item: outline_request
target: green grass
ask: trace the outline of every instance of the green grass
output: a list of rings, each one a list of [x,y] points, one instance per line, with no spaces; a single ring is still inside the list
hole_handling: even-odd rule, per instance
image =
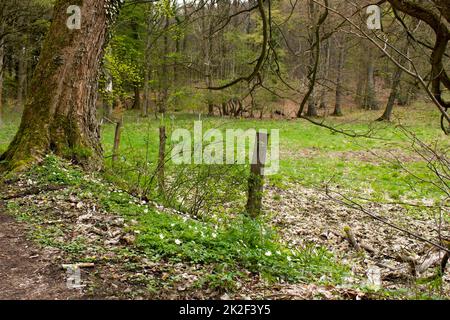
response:
[[[180,200],[180,196],[196,194],[202,197],[204,209],[212,210],[217,214],[191,219],[175,214],[161,213],[123,192],[111,191],[107,185],[86,180],[82,173],[51,156],[46,159],[43,166],[35,167],[29,174],[41,183],[67,184],[76,188],[87,197],[94,197],[104,209],[122,215],[128,221],[138,221],[129,228],[139,233],[134,247],[154,260],[164,259],[175,262],[185,262],[213,267],[214,273],[198,282],[199,287],[207,284],[212,287],[232,288],[237,279],[248,273],[259,274],[272,281],[284,280],[294,282],[322,281],[339,284],[348,272],[347,268],[335,262],[331,254],[321,247],[289,248],[280,243],[275,232],[266,226],[264,219],[251,220],[242,215],[246,189],[246,180],[249,169],[247,165],[215,166],[174,165],[167,162],[167,175],[176,180],[172,196],[158,194],[156,183],[151,177],[156,167],[158,144],[158,128],[160,120],[139,118],[134,112],[125,114],[125,121],[120,148],[121,161],[111,168],[110,156],[114,134],[114,125],[103,125],[102,136],[107,169],[103,176],[120,186],[139,194],[146,193],[150,196],[186,212],[199,213]],[[269,182],[282,186],[288,181],[314,187],[319,186],[333,178],[334,183],[355,194],[367,191],[376,199],[437,199],[442,195],[432,185],[420,182],[396,165],[377,159],[368,161],[356,155],[369,149],[382,153],[388,150],[402,149],[402,155],[410,156],[409,142],[397,129],[395,125],[371,122],[379,113],[364,111],[344,118],[330,119],[332,125],[362,133],[372,129],[376,138],[353,138],[298,120],[289,121],[209,118],[203,119],[204,133],[208,128],[259,129],[280,129],[280,173],[269,177]],[[429,106],[418,106],[413,108],[401,109],[397,112],[404,125],[426,142],[435,142],[448,149],[449,145],[448,138],[439,130],[437,113]],[[191,128],[198,116],[182,114],[165,120],[169,135],[176,128]],[[0,152],[5,150],[18,125],[18,119],[6,119],[5,125],[0,130]],[[406,161],[405,166],[423,178],[432,178],[424,161]],[[39,230],[37,236],[42,244],[54,245],[51,234],[59,234],[54,230]],[[82,250],[83,243],[74,243],[63,249],[70,251]],[[233,204],[231,213],[225,210],[224,205],[228,201]]]
[[[282,187],[284,182],[293,182],[315,187],[320,186],[333,178],[333,183],[357,194],[369,191],[371,196],[376,199],[404,200],[428,198],[439,199],[441,195],[440,190],[427,183],[422,183],[396,164],[383,160],[388,152],[393,152],[395,156],[399,155],[401,159],[410,157],[414,160],[403,162],[405,168],[426,179],[433,177],[424,161],[418,161],[410,147],[411,142],[399,131],[395,124],[389,124],[373,122],[379,112],[360,111],[344,118],[330,118],[328,122],[340,129],[362,133],[371,131],[372,138],[354,138],[332,132],[304,121],[263,120],[208,118],[203,119],[203,132],[210,128],[231,129],[247,129],[251,128],[280,129],[280,172],[268,179]],[[133,113],[128,113],[125,118],[125,124],[121,144],[122,166],[114,170],[116,179],[120,178],[133,185],[145,184],[137,171],[131,169],[138,167],[145,172],[152,172],[156,166],[158,145],[158,128],[160,120],[148,120],[140,119]],[[426,142],[438,142],[444,149],[450,146],[448,139],[440,130],[438,122],[438,115],[430,105],[418,105],[414,107],[397,109],[397,119],[401,119],[402,124]],[[189,115],[176,115],[175,120],[165,121],[169,134],[175,128],[192,128],[193,122],[199,116]],[[107,153],[111,153],[114,131],[114,126],[106,125],[103,129],[103,144]],[[247,175],[247,167],[234,168],[227,166],[237,176]],[[372,155],[369,161],[358,155],[368,151],[381,155],[379,159]],[[173,166],[168,162],[168,172],[176,172],[181,166]]]
[[[395,155],[401,148],[401,155],[411,156],[410,143],[394,124],[377,123],[372,121],[379,116],[379,112],[359,111],[343,118],[328,118],[328,123],[338,128],[363,133],[371,129],[374,139],[348,137],[300,120],[268,120],[203,118],[203,132],[210,128],[235,129],[263,128],[280,130],[280,172],[268,179],[282,187],[284,182],[293,182],[316,187],[322,185],[333,177],[333,183],[357,194],[369,191],[371,196],[376,199],[404,200],[428,198],[439,199],[441,195],[440,191],[431,185],[419,181],[397,165],[379,159],[367,161],[357,155],[365,151],[374,151],[383,157],[388,150],[393,151]],[[130,112],[125,115],[125,121],[120,148],[121,162],[108,172],[109,178],[125,187],[149,191],[153,197],[157,197],[155,179],[151,177],[156,169],[158,146],[158,128],[160,120],[138,118],[136,113]],[[396,109],[396,119],[426,142],[437,142],[444,149],[450,146],[448,139],[440,130],[438,122],[438,113],[432,105],[418,104],[414,106]],[[222,166],[222,169],[215,169],[215,176],[224,177],[223,170],[230,172],[231,176],[228,184],[224,182],[221,187],[226,194],[231,190],[229,183],[242,184],[249,169],[244,166]],[[192,128],[197,115],[176,114],[172,119],[166,117],[165,122],[169,137],[174,128]],[[0,152],[4,151],[13,136],[18,124],[18,119],[6,119],[5,124],[0,130]],[[112,145],[114,138],[114,125],[107,124],[102,127],[102,140],[105,152],[107,166],[110,167]],[[424,178],[433,178],[425,162],[413,160],[404,163],[404,167]],[[169,175],[192,170],[192,167],[175,166],[169,161],[166,169]],[[237,193],[245,192],[245,188],[238,189]],[[193,186],[187,184],[186,191]],[[202,173],[198,171],[199,180]],[[169,201],[172,206],[174,201]]]

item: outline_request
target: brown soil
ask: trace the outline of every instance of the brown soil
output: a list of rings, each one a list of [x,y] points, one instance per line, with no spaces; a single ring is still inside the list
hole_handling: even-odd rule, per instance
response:
[[[61,300],[82,298],[82,294],[77,290],[69,290],[66,286],[65,273],[61,266],[56,264],[49,259],[49,254],[44,251],[38,249],[33,243],[26,239],[27,231],[23,225],[17,222],[11,217],[2,213],[2,205],[0,205],[0,300],[54,300],[56,299]]]

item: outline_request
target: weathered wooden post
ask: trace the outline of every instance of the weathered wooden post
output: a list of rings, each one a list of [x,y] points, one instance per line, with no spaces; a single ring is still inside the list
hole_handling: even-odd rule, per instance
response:
[[[123,122],[123,118],[121,117],[116,123],[115,133],[113,150],[112,155],[112,166],[114,166],[114,165],[118,159],[119,155],[119,151],[121,135],[121,130]]]
[[[262,202],[264,179],[264,168],[266,161],[268,138],[268,134],[259,132],[256,135],[255,147],[252,159],[251,166],[250,175],[248,181],[248,198],[246,208],[247,215],[252,218],[256,218],[260,215],[262,207]]]
[[[158,185],[160,193],[163,193],[165,188],[165,162],[166,140],[166,129],[164,125],[159,126],[159,151],[158,164],[157,173]]]

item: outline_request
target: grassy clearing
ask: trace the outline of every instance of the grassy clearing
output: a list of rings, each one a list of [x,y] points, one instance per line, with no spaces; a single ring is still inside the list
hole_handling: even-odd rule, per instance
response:
[[[395,200],[406,200],[427,198],[436,199],[440,198],[440,192],[430,184],[420,182],[397,164],[382,160],[390,153],[402,159],[404,167],[424,178],[430,178],[430,172],[425,162],[415,157],[410,148],[410,143],[394,125],[400,122],[424,141],[438,143],[444,151],[450,147],[448,139],[440,130],[438,124],[438,114],[431,105],[418,104],[407,108],[397,108],[396,113],[396,120],[394,124],[377,123],[372,121],[378,117],[380,112],[358,111],[342,118],[328,118],[329,123],[336,127],[361,133],[371,131],[374,139],[364,138],[352,138],[341,134],[337,134],[304,121],[203,118],[203,132],[211,128],[228,129],[247,129],[251,128],[280,129],[280,172],[270,177],[270,181],[281,186],[287,181],[299,183],[308,186],[319,186],[333,178],[333,183],[357,194],[368,194],[379,201],[384,199]],[[126,187],[150,193],[156,189],[155,179],[149,178],[156,168],[158,147],[158,128],[160,120],[138,118],[136,113],[130,112],[125,115],[125,122],[120,149],[121,163],[108,173],[113,182],[122,183]],[[206,172],[196,167],[173,166],[169,160],[167,170],[169,174],[177,173],[179,180],[202,179],[202,175],[217,176],[230,180],[218,187],[217,179],[207,182],[226,193],[232,192],[230,185],[236,186],[233,191],[239,198],[245,191],[245,187],[241,187],[249,170],[244,166],[225,166],[207,169],[215,172]],[[172,131],[177,128],[185,128],[192,129],[194,120],[199,116],[178,114],[165,120],[169,138]],[[7,119],[4,126],[0,129],[0,152],[4,151],[13,136],[18,124],[18,119]],[[110,158],[114,134],[114,125],[106,124],[102,130],[102,140],[106,155],[106,163],[110,167]],[[192,184],[182,187],[186,190],[192,189]],[[215,203],[219,202],[219,195],[215,194]],[[197,170],[196,174],[192,175],[192,170]],[[378,154],[378,158],[370,153]],[[179,176],[182,171],[184,176]],[[157,197],[158,193],[151,196]]]
[[[343,118],[330,118],[330,123],[338,128],[364,133],[370,130],[373,138],[352,138],[341,134],[337,134],[303,121],[293,120],[289,121],[209,118],[203,119],[203,132],[210,128],[237,129],[261,128],[266,129],[280,129],[280,152],[281,156],[279,173],[270,177],[271,182],[281,185],[287,181],[299,183],[308,186],[319,186],[333,178],[333,183],[358,194],[365,193],[379,200],[383,199],[406,200],[427,198],[438,199],[441,192],[429,184],[422,183],[412,176],[396,163],[385,160],[391,158],[390,154],[401,159],[405,168],[424,178],[430,178],[430,172],[425,162],[420,160],[411,150],[410,143],[394,124],[389,124],[373,122],[379,112],[362,111]],[[127,113],[121,146],[121,153],[124,166],[122,174],[118,174],[125,180],[137,184],[146,184],[135,168],[152,171],[156,167],[159,120],[145,120],[137,118],[135,114]],[[438,142],[444,149],[449,147],[448,138],[439,130],[437,113],[430,105],[417,105],[413,107],[398,109],[397,120],[426,142]],[[164,121],[170,132],[176,128],[192,128],[193,122],[198,117],[193,115],[176,115],[175,120]],[[113,125],[108,125],[103,128],[103,141],[106,152],[111,153],[114,130]],[[240,177],[247,174],[248,169],[242,166],[232,169],[228,166],[232,175]],[[168,170],[179,171],[180,166],[170,168],[170,161]],[[116,168],[115,173],[122,171]]]

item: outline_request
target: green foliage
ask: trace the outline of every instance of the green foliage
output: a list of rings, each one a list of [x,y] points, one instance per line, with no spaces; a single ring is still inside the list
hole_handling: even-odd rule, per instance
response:
[[[307,247],[303,250],[288,249],[277,242],[274,232],[266,228],[262,222],[240,217],[227,226],[216,229],[207,224],[173,215],[166,215],[151,211],[139,218],[139,229],[138,246],[147,252],[150,257],[170,259],[176,261],[187,261],[204,264],[219,263],[227,266],[233,270],[244,268],[254,273],[259,273],[268,279],[274,281],[282,279],[288,281],[309,281],[325,277],[328,281],[339,282],[346,272],[346,268],[335,263],[329,253],[322,248]]]
[[[104,74],[101,80],[101,87],[100,92],[107,98],[114,100],[114,98],[124,99],[130,96],[130,89],[135,86],[140,86],[143,80],[141,69],[139,64],[142,59],[142,53],[135,48],[129,37],[121,36],[115,36],[110,45],[110,49],[107,50],[104,59],[104,64],[106,71],[112,79],[113,85],[113,89],[112,93],[107,92],[106,89],[107,80]]]
[[[170,110],[178,111],[189,110],[199,110],[199,106],[198,101],[202,101],[204,94],[198,90],[196,90],[191,87],[185,86],[187,87],[183,87],[175,88],[169,95],[167,103]]]
[[[90,199],[97,199],[99,205],[102,209],[119,214],[129,221],[136,220],[138,224],[130,224],[130,231],[138,232],[137,249],[145,252],[150,259],[168,259],[175,262],[179,261],[196,264],[221,265],[216,276],[208,279],[212,286],[232,287],[231,283],[235,277],[240,277],[243,270],[259,274],[272,281],[310,281],[315,280],[339,282],[348,270],[335,262],[332,257],[325,249],[318,247],[307,247],[303,249],[290,249],[278,242],[275,231],[265,227],[265,222],[240,216],[222,223],[195,220],[182,215],[158,211],[128,194],[121,191],[110,191],[109,187],[92,178],[84,176],[78,169],[55,157],[49,155],[41,165],[34,166],[27,176],[39,185],[64,184],[77,188],[78,195],[82,198],[84,193]],[[64,240],[62,230],[56,225],[35,227],[33,236],[41,245],[60,248],[72,255],[82,251],[84,247],[83,238],[67,244]],[[23,212],[20,207],[11,204],[8,209],[26,221],[40,221],[46,217],[39,215],[31,208],[29,212]]]
[[[35,181],[40,184],[49,184],[53,185],[57,184],[64,185],[77,185],[81,182],[83,177],[83,173],[78,170],[73,168],[71,165],[64,161],[62,161],[57,157],[53,155],[47,155],[44,159],[41,165],[35,166],[29,171],[27,172],[27,176]]]

